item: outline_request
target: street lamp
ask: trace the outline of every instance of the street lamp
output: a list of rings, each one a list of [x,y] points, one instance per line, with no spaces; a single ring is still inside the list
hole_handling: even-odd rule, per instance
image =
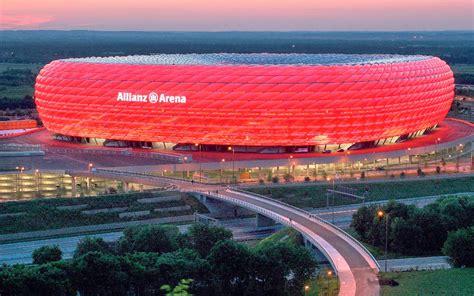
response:
[[[329,294],[329,279],[330,279],[332,275],[332,271],[330,270],[328,270],[326,274],[327,275],[326,279],[327,277],[327,284],[328,296]]]
[[[91,172],[92,170],[93,165],[94,164],[90,163],[88,165],[88,171]]]
[[[305,296],[310,289],[310,286],[309,285],[305,285],[304,288]]]
[[[186,178],[184,178],[185,180],[188,176],[189,175],[186,169],[186,163],[188,158],[186,156],[184,157],[183,158],[183,171],[184,169],[183,176]]]
[[[232,178],[234,183],[236,183],[235,174],[235,148],[231,146],[229,146],[228,149],[228,151],[232,151]]]
[[[293,155],[290,155],[288,159],[288,171],[289,169],[288,174],[291,174],[291,160],[293,159]]]
[[[328,177],[327,180],[329,182],[333,181],[332,182],[332,224],[334,224],[335,220],[335,180],[337,176],[337,175],[332,179]],[[327,204],[329,207],[329,199],[328,201],[329,196],[327,196]]]
[[[408,169],[409,155],[408,156],[409,152],[410,150],[411,152],[411,148],[409,147],[408,149],[407,147],[406,154],[407,159],[405,165],[406,163],[405,168],[405,170],[408,174]]]
[[[385,248],[384,255],[385,259],[384,266],[384,271],[387,272],[387,262],[388,244],[388,228],[389,214],[383,211],[384,210],[380,210],[377,212],[377,216],[381,219],[383,219],[385,215]]]
[[[195,146],[198,147],[199,151],[199,180],[201,183],[202,179],[202,169],[201,165],[202,159],[202,146],[200,144],[196,143]]]
[[[221,162],[220,178],[220,180],[221,184],[222,183],[223,171],[223,166],[225,162],[225,159],[222,159]]]

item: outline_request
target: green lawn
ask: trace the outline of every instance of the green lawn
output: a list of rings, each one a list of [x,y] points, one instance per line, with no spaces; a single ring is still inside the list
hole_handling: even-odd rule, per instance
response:
[[[392,279],[399,283],[399,286],[394,287],[388,286],[382,286],[382,291],[381,295],[386,296],[425,295],[443,295],[470,296],[474,295],[474,268],[468,268],[462,269],[456,268],[452,269],[431,271],[419,271],[381,274],[382,277]]]
[[[44,65],[40,64],[31,64],[9,63],[0,63],[0,98],[6,97],[12,99],[18,99],[22,98],[27,95],[33,96],[34,90],[34,81],[36,76]]]
[[[0,203],[0,214],[25,212],[25,214],[18,216],[8,216],[0,217],[0,234],[12,233],[60,228],[118,222],[134,220],[166,217],[171,216],[190,215],[196,211],[201,212],[207,212],[206,208],[193,197],[189,195],[178,192],[138,192],[136,193],[127,193],[105,196],[73,198],[39,199],[17,202],[10,202]],[[118,213],[103,213],[91,215],[86,215],[81,213],[82,210],[88,210],[110,208],[116,207],[127,207],[127,212],[149,210],[151,211],[149,215],[132,218],[120,218]],[[171,195],[178,195],[182,199],[178,201],[171,201],[156,203],[139,203],[136,199],[145,198],[151,198]],[[178,206],[189,205],[192,209],[167,212],[156,212],[152,209]],[[62,206],[79,205],[80,204],[87,204],[86,208],[74,210],[62,210],[55,207]]]
[[[450,179],[422,180],[379,183],[361,184],[359,183],[343,185],[349,187],[357,189],[358,194],[362,195],[367,187],[369,191],[367,201],[398,199],[445,194],[451,194],[463,192],[474,192],[474,177],[460,177],[462,178]],[[301,208],[312,207],[326,207],[326,189],[331,189],[333,185],[308,185],[296,186],[282,186],[272,187],[262,186],[249,188],[248,190],[274,198]],[[334,201],[335,205],[351,204],[361,202],[355,200],[341,197],[337,197]],[[332,206],[332,198],[330,198],[330,203]]]

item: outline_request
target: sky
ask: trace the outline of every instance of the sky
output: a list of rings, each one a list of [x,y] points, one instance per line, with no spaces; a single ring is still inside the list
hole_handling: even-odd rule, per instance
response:
[[[125,30],[154,31],[308,31],[385,31],[474,30],[474,1],[470,0],[233,0],[73,0],[0,0],[0,29],[81,30],[108,30],[121,31]]]

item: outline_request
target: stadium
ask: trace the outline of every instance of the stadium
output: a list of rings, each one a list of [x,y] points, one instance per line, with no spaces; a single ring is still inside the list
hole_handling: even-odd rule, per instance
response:
[[[37,78],[35,90],[35,101],[44,126],[60,140],[85,142],[108,146],[135,146],[181,150],[196,150],[198,146],[207,151],[225,151],[230,145],[239,152],[279,153],[347,150],[385,145],[420,136],[434,129],[445,117],[450,108],[454,94],[454,78],[449,66],[439,58],[428,56],[317,54],[266,54],[184,54],[139,56],[78,58],[53,61],[42,69]]]

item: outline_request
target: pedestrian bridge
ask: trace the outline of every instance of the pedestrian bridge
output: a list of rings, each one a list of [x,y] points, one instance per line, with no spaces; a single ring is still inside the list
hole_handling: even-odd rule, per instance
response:
[[[172,185],[178,190],[216,199],[230,203],[250,210],[293,228],[299,232],[326,256],[338,276],[340,283],[340,295],[374,296],[380,294],[380,288],[377,277],[379,266],[372,254],[358,241],[341,229],[311,213],[282,202],[257,194],[242,190],[238,188],[219,185],[211,185],[177,179],[165,178],[158,176],[119,170],[98,169],[86,174],[130,182],[139,182],[150,185]]]

